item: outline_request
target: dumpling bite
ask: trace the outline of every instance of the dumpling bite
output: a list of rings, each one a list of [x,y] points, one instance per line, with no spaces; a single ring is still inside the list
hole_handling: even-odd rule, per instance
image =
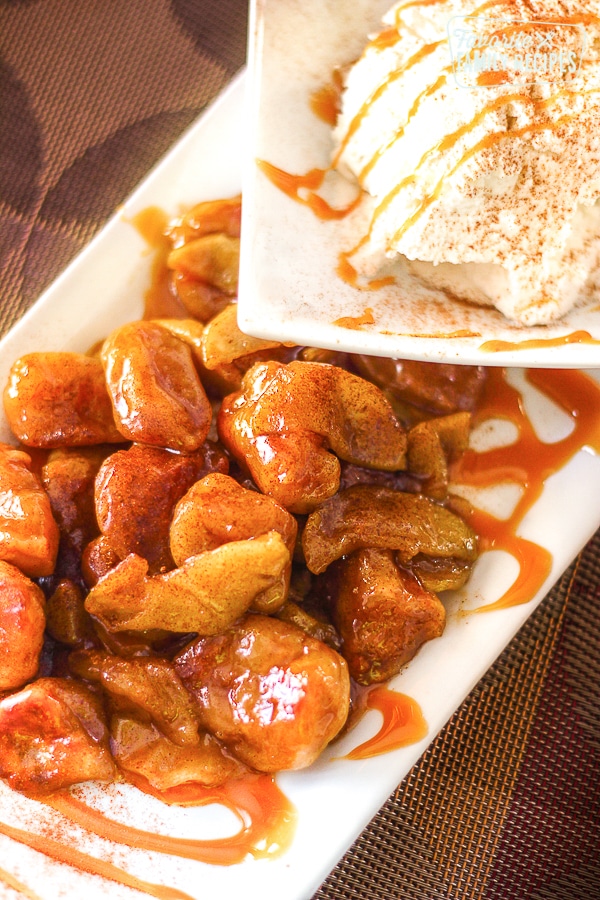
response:
[[[175,666],[184,684],[193,694],[198,704],[202,724],[217,737],[241,760],[254,769],[264,772],[302,768],[310,765],[344,725],[349,711],[350,683],[346,662],[336,651],[290,624],[261,615],[248,615],[224,633],[210,637],[197,639],[175,658]]]

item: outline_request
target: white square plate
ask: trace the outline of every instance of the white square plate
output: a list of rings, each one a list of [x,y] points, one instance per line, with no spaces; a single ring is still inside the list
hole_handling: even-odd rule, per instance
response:
[[[330,127],[313,113],[310,102],[314,92],[331,83],[333,69],[355,61],[364,48],[368,34],[379,29],[382,14],[393,4],[388,0],[253,0],[249,60],[249,133],[245,148],[243,229],[244,235],[240,277],[240,324],[243,330],[258,336],[383,356],[457,363],[559,367],[600,367],[600,299],[572,312],[554,325],[523,328],[512,324],[496,310],[459,303],[406,277],[401,287],[393,285],[374,291],[359,291],[336,275],[340,252],[355,244],[348,220],[325,221],[277,188],[257,166],[257,160],[264,161],[296,176],[329,166],[333,145]],[[334,324],[339,318],[362,318],[369,309],[374,323],[349,328]],[[490,352],[483,347],[489,340],[518,345]],[[592,336],[588,343],[581,333]]]
[[[308,900],[331,869],[378,810],[600,523],[600,457],[584,449],[548,482],[542,497],[520,527],[520,532],[553,553],[552,572],[538,593],[522,606],[483,615],[461,617],[458,610],[496,598],[510,574],[504,561],[489,559],[463,593],[447,598],[448,622],[443,637],[426,645],[392,685],[417,700],[429,725],[427,736],[418,743],[370,760],[355,761],[339,758],[379,730],[380,715],[372,710],[309,770],[278,775],[277,784],[297,809],[298,823],[289,852],[275,860],[246,859],[242,864],[222,867],[140,850],[94,837],[36,802],[12,792],[0,781],[0,820],[14,829],[28,830],[110,863],[141,880],[165,887],[153,896],[258,900]],[[62,349],[84,351],[122,321],[139,317],[153,259],[129,220],[139,211],[155,204],[172,215],[200,200],[237,194],[241,184],[241,151],[246,138],[243,126],[244,78],[238,78],[210,111],[181,140],[96,239],[0,344],[0,380],[3,384],[12,361],[27,351]],[[127,785],[101,788],[91,784],[84,789],[87,801],[118,821],[143,829],[186,838],[219,838],[235,830],[230,815],[219,807],[181,809],[167,806]],[[2,875],[2,868],[42,900],[55,900],[60,896],[93,900],[128,900],[133,896],[130,888],[60,863],[12,838],[0,836],[0,898],[15,897]],[[543,403],[538,413],[545,422],[545,440],[564,437],[564,420],[551,416]],[[526,385],[522,388],[527,402],[535,404],[537,394]],[[0,440],[11,440],[7,426],[1,423]]]

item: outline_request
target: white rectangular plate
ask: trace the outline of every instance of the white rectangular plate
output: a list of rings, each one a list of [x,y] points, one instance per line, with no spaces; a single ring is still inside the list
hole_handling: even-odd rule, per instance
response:
[[[368,34],[379,29],[382,14],[393,4],[386,0],[252,0],[248,106],[250,129],[245,148],[243,229],[245,237],[240,274],[240,323],[243,330],[259,336],[382,356],[489,365],[572,367],[600,367],[600,299],[572,312],[554,325],[523,328],[513,325],[496,310],[459,303],[412,280],[400,287],[390,286],[373,291],[359,291],[336,275],[340,252],[355,244],[346,220],[324,221],[273,185],[257,166],[257,160],[263,160],[295,176],[329,166],[333,145],[330,127],[313,113],[309,100],[315,91],[331,83],[333,69],[355,61],[364,48]],[[341,318],[362,318],[370,308],[374,324],[348,328],[333,324]],[[481,348],[484,342],[495,340],[521,345],[492,353]],[[596,342],[584,343],[575,336],[584,331]]]
[[[583,450],[547,484],[544,494],[521,527],[520,533],[548,548],[554,555],[553,571],[543,589],[525,605],[508,610],[460,618],[458,608],[496,598],[507,573],[503,562],[483,568],[466,591],[448,600],[448,624],[443,637],[425,646],[392,686],[417,700],[430,727],[422,742],[377,758],[353,762],[340,757],[379,730],[379,713],[369,711],[358,725],[309,770],[277,776],[278,784],[298,810],[298,827],[290,850],[282,858],[221,867],[131,849],[94,838],[74,826],[58,826],[45,807],[14,793],[0,783],[0,819],[13,827],[31,829],[68,842],[83,851],[112,862],[145,881],[178,889],[193,898],[219,897],[252,900],[307,900],[405,775],[598,526],[600,518],[600,457]],[[0,344],[1,382],[15,357],[33,350],[69,349],[83,352],[120,322],[140,316],[151,263],[146,246],[128,221],[143,208],[156,204],[172,215],[200,200],[237,194],[241,183],[241,149],[245,140],[243,125],[244,78],[239,78],[162,162],[91,245]],[[85,795],[115,819],[143,829],[201,838],[225,836],[232,820],[217,807],[182,809],[166,806],[128,786],[103,790],[90,786]],[[62,865],[8,838],[0,837],[0,865],[43,900],[62,896],[126,900],[132,896],[131,889]],[[564,426],[541,408],[549,432]],[[0,897],[12,898],[15,894],[0,880]],[[1,424],[0,440],[11,440],[6,424]]]

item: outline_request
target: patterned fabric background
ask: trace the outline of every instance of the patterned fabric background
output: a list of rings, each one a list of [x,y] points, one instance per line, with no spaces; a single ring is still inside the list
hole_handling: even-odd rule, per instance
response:
[[[600,894],[600,533],[546,600],[316,894],[314,900],[391,900],[590,900]],[[244,63],[247,25],[246,0],[0,0],[0,333],[10,327],[102,225],[144,175]]]
[[[0,7],[0,193],[3,326],[8,328],[87,242],[160,157],[244,63],[247,27],[246,3],[233,0],[212,3],[193,0],[1,0]]]

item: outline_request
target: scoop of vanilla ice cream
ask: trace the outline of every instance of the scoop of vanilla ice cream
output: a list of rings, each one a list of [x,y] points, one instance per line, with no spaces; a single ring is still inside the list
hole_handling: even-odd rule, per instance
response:
[[[373,199],[369,226],[349,258],[358,271],[370,277],[388,260],[402,254],[423,280],[466,300],[495,306],[514,321],[527,325],[551,322],[587,296],[600,264],[600,120],[600,0],[489,0],[485,4],[463,0],[403,0],[386,13],[382,33],[371,39],[360,59],[348,71],[335,136],[334,166],[357,181]],[[454,16],[479,15],[475,28],[498,30],[496,15],[514,21],[558,22],[566,59],[575,65],[555,70],[546,82],[511,69],[514,50],[506,50],[506,72],[472,76],[472,86],[461,86],[448,27]]]

